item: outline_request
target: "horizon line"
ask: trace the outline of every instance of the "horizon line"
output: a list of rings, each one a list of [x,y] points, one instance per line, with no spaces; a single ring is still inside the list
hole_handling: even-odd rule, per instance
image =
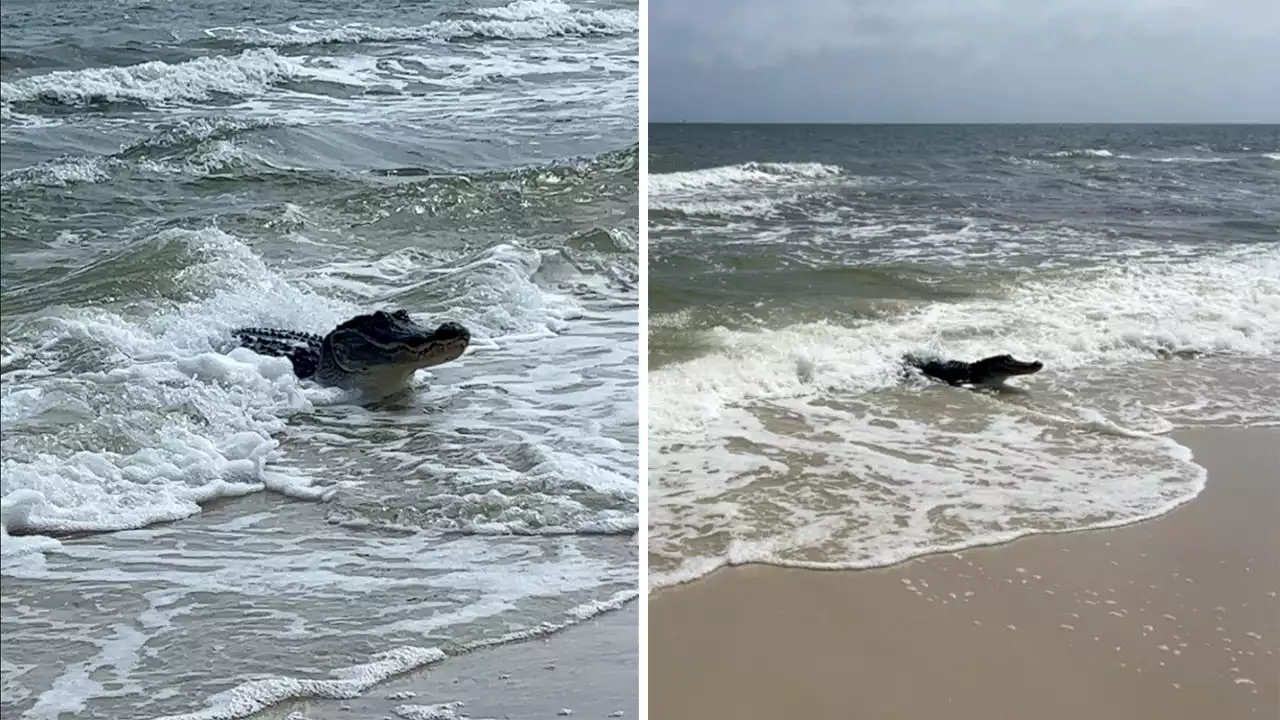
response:
[[[1267,121],[1254,121],[1232,120],[1217,121],[1115,120],[1104,121],[998,120],[787,120],[659,120],[648,119],[647,125],[678,125],[685,124],[708,125],[824,125],[847,126],[890,125],[1165,125],[1190,126],[1235,125],[1280,126],[1280,119]]]

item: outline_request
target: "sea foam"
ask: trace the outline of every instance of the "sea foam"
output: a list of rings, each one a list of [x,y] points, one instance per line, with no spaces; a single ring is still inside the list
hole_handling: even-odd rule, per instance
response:
[[[1163,513],[1195,496],[1204,485],[1204,473],[1187,450],[1168,437],[1163,407],[1178,405],[1180,417],[1194,416],[1193,400],[1224,395],[1238,422],[1274,422],[1276,385],[1233,384],[1240,370],[1215,371],[1214,357],[1267,368],[1280,350],[1280,255],[1267,249],[1162,265],[1132,265],[1025,281],[993,296],[943,303],[855,324],[805,323],[764,330],[710,330],[702,356],[655,369],[650,373],[651,551],[656,559],[652,588],[698,577],[725,563],[761,562],[813,568],[857,568],[888,564],[926,553],[1005,541],[1028,533],[1063,531],[1128,523]],[[1012,383],[1030,387],[1034,401],[961,392],[905,378],[900,358],[907,352],[931,352],[967,360],[1002,352],[1045,361],[1046,372]]]

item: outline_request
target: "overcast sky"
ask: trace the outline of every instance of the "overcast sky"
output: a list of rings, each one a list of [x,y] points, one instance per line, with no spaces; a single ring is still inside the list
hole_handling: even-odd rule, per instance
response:
[[[651,121],[825,122],[1090,122],[1160,121],[1179,122],[1280,122],[1280,0],[649,0],[649,104]]]

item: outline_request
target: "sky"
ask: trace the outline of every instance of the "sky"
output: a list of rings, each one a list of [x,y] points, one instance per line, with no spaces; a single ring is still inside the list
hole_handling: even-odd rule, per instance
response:
[[[1280,0],[648,0],[650,122],[1280,122]]]

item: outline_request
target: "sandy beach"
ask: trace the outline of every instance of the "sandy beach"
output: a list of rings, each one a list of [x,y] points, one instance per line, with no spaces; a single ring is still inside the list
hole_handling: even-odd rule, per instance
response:
[[[654,720],[915,718],[1161,720],[1280,718],[1280,481],[1280,429],[1193,429],[1175,434],[1209,472],[1208,487],[1197,499],[1156,520],[1111,530],[1030,537],[1005,545],[919,559],[881,570],[824,572],[753,566],[727,568],[697,582],[658,591],[650,597],[649,711]]]
[[[407,720],[489,720],[543,720],[559,717],[590,718],[637,718],[638,707],[638,604],[634,603],[546,637],[485,649],[450,658],[389,681],[352,700],[315,700],[282,704],[258,715],[258,719],[318,720],[400,718]],[[430,707],[453,704],[453,708],[437,707],[433,716]]]

